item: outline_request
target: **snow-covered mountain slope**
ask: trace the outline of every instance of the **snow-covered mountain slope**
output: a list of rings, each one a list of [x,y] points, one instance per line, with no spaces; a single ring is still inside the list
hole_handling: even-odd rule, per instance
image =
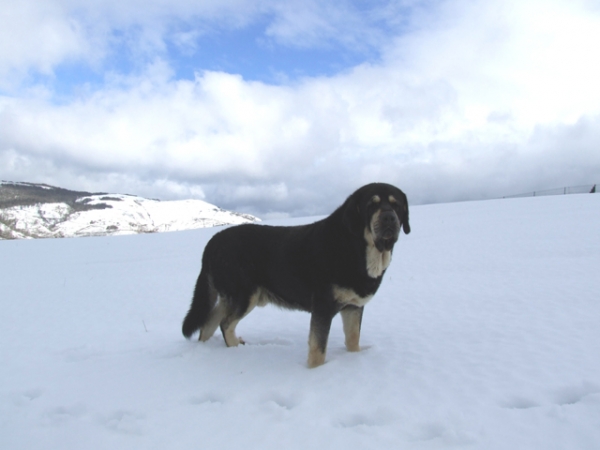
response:
[[[45,185],[2,182],[0,186],[0,239],[91,236],[118,235],[182,230],[252,222],[259,219],[252,216],[223,210],[209,203],[199,200],[163,201],[142,198],[137,196],[117,194],[94,194],[70,191]]]
[[[227,349],[219,332],[207,342],[187,341],[181,335],[181,322],[188,308],[205,244],[218,229],[87,239],[14,240],[0,242],[0,450],[260,449],[265,450],[345,449],[598,450],[600,441],[600,195],[574,195],[419,206],[411,208],[411,234],[401,236],[379,291],[364,310],[360,353],[346,352],[340,318],[334,318],[325,365],[312,370],[306,368],[310,315],[271,307],[257,308],[237,326],[247,345]],[[276,223],[299,224],[300,218]]]

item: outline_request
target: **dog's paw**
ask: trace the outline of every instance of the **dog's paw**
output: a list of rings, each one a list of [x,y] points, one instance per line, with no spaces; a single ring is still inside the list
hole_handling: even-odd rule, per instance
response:
[[[347,351],[352,352],[359,352],[361,351],[361,347],[357,344],[348,344],[347,342],[346,347]]]
[[[244,345],[247,343],[240,337],[229,337],[229,338],[225,340],[226,346],[229,347],[236,347],[240,345]]]
[[[325,353],[324,353],[317,351],[313,351],[315,352],[310,352],[309,355],[307,363],[308,368],[315,368],[324,364],[325,362]]]

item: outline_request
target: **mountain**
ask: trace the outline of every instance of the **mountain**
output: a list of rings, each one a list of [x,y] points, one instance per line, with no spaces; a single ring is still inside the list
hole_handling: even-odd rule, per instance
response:
[[[1,181],[0,186],[0,239],[97,236],[133,234],[183,230],[253,222],[260,220],[253,216],[224,210],[212,204],[199,200],[162,201],[123,194],[92,193],[80,191],[73,191],[44,184]]]

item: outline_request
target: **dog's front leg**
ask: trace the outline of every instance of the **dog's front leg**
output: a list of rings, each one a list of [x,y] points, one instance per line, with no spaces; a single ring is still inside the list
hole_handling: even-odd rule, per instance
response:
[[[364,307],[357,307],[352,305],[348,305],[340,311],[342,318],[344,334],[345,334],[345,342],[347,350],[352,352],[356,352],[360,351],[359,341],[360,337],[360,331]]]
[[[336,312],[334,307],[333,302],[329,302],[318,304],[315,302],[311,316],[309,339],[309,344],[308,367],[313,368],[321,365],[325,363],[326,348],[332,320]]]

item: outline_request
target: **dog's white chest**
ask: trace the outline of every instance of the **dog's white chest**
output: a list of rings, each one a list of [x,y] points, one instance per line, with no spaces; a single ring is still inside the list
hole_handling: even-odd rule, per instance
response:
[[[338,303],[345,305],[353,305],[359,307],[361,307],[365,305],[372,299],[373,295],[369,295],[365,297],[360,296],[353,290],[349,288],[345,288],[335,285],[334,285],[333,289],[333,293],[334,297]]]
[[[392,253],[389,250],[380,252],[375,245],[373,235],[367,226],[364,231],[364,237],[367,245],[366,248],[366,267],[368,275],[372,278],[377,278],[381,276],[384,270],[388,268],[391,262]]]
[[[366,251],[366,260],[367,272],[369,276],[373,278],[377,278],[382,275],[383,271],[389,267],[391,260],[391,251],[387,251],[381,252],[374,246],[368,245]]]

